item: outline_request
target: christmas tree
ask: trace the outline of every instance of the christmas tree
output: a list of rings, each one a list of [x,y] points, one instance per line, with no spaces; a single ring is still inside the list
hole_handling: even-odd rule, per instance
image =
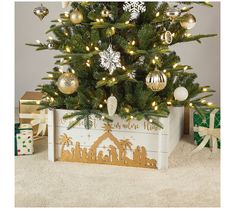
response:
[[[53,20],[50,29],[45,33],[53,33],[55,38],[49,38],[46,43],[28,44],[37,47],[37,50],[57,50],[61,53],[56,56],[56,67],[43,79],[50,80],[48,84],[39,85],[37,89],[45,95],[41,103],[42,108],[52,108],[77,110],[73,114],[65,115],[64,118],[72,118],[69,128],[77,124],[83,118],[88,129],[91,124],[89,119],[92,114],[107,121],[112,121],[112,117],[115,113],[124,119],[130,120],[134,118],[138,120],[145,119],[157,126],[162,126],[158,122],[157,117],[168,117],[170,106],[186,106],[196,110],[203,116],[203,108],[215,108],[213,104],[205,100],[214,91],[208,86],[201,86],[195,82],[197,75],[191,71],[192,67],[180,63],[180,57],[169,47],[175,44],[183,42],[196,41],[200,43],[202,38],[214,36],[216,34],[198,35],[191,35],[187,32],[196,25],[196,19],[191,13],[194,4],[200,4],[211,7],[210,3],[194,2],[175,2],[171,4],[164,2],[140,2],[72,2],[70,11],[60,14],[59,20]]]

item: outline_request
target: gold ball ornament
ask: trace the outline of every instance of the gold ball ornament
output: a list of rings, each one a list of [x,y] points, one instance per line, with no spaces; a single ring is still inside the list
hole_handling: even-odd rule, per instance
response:
[[[196,22],[196,19],[192,14],[188,13],[182,16],[182,20],[180,21],[180,25],[185,29],[191,29],[195,26]]]
[[[36,7],[33,11],[36,16],[41,20],[46,16],[48,15],[49,11],[48,9],[41,4],[41,6],[40,7]]]
[[[65,94],[73,94],[77,89],[79,85],[79,82],[76,76],[72,73],[66,72],[67,73],[63,73],[59,78],[57,82],[57,86],[60,91]]]
[[[78,24],[82,22],[83,20],[83,14],[77,9],[76,9],[70,13],[70,21],[75,24]]]
[[[149,73],[146,77],[146,84],[148,87],[149,88],[153,91],[160,91],[164,89],[166,87],[167,83],[167,78],[165,74],[163,72],[156,69],[155,70]]]
[[[109,11],[106,7],[101,11],[101,16],[104,17],[109,17],[110,12]]]

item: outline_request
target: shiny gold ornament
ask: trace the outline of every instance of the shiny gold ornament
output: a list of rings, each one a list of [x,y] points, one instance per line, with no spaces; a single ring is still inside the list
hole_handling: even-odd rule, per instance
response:
[[[48,15],[49,11],[48,9],[41,4],[41,6],[40,7],[36,7],[33,11],[36,16],[41,20],[47,15]]]
[[[63,73],[59,78],[57,82],[57,86],[60,91],[65,94],[70,94],[74,93],[77,89],[79,85],[79,82],[76,76],[72,73],[66,72],[67,73]]]
[[[105,7],[101,12],[101,16],[104,17],[109,17],[110,13],[108,9]]]
[[[166,75],[162,72],[156,69],[155,70],[149,73],[146,78],[146,84],[148,87],[149,88],[153,91],[160,91],[162,90],[166,87],[167,83],[167,79]]]
[[[83,14],[77,9],[76,9],[70,13],[70,21],[75,24],[78,24],[82,22],[83,20]]]
[[[192,14],[188,13],[182,16],[182,20],[180,21],[180,25],[185,29],[191,29],[195,26],[196,22],[196,19]]]

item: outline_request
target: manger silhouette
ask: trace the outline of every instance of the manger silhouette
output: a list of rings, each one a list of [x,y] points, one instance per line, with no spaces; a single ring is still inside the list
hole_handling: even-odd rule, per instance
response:
[[[140,167],[149,168],[156,168],[156,160],[147,158],[147,154],[146,150],[144,146],[138,146],[132,151],[132,143],[127,139],[123,140],[119,140],[111,133],[112,129],[111,124],[105,124],[104,129],[104,134],[102,135],[93,143],[89,149],[80,147],[80,142],[76,141],[75,147],[70,137],[65,134],[60,136],[60,144],[62,144],[61,151],[61,155],[60,160],[63,161],[75,162],[92,163],[104,164],[124,166]],[[108,150],[108,154],[104,155],[103,151],[101,149],[98,153],[99,144],[108,139],[113,142],[117,146],[109,145]],[[130,159],[127,155],[127,148],[132,152],[133,159]],[[69,150],[64,148],[69,146],[72,148]]]

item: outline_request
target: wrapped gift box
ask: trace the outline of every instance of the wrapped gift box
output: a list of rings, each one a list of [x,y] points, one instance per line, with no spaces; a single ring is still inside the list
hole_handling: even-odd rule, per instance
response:
[[[122,119],[116,114],[113,118],[113,123],[107,124],[103,121],[91,116],[92,124],[92,128],[88,130],[84,128],[84,121],[82,121],[76,126],[69,130],[67,128],[70,120],[64,120],[63,117],[66,113],[70,113],[75,112],[70,110],[53,109],[48,111],[48,157],[50,161],[62,160],[60,161],[80,162],[106,164],[128,166],[153,168],[164,169],[168,168],[168,160],[169,156],[174,149],[183,134],[183,124],[184,108],[180,107],[175,107],[170,109],[170,114],[168,118],[159,118],[159,122],[163,123],[164,129],[157,128],[152,124],[144,119],[140,121],[136,120],[126,121]]]
[[[216,110],[206,110],[205,118],[201,117],[196,111],[193,113],[194,131],[193,135],[194,137],[194,141],[196,145],[200,145],[203,141],[205,139],[206,135],[208,139],[205,145],[207,147],[212,147],[212,137],[216,138],[217,148],[220,148],[220,139],[219,135],[220,127],[220,112],[217,108]]]
[[[33,145],[33,133],[32,126],[29,124],[21,124],[17,123],[16,125],[15,123],[15,156],[26,155],[33,154],[34,150]]]
[[[40,101],[42,98],[43,94],[39,92],[33,92],[27,91],[21,98],[19,104],[19,121],[20,123],[31,124],[33,127],[33,134],[36,135],[47,135],[47,110],[38,110],[38,109],[40,106]]]

